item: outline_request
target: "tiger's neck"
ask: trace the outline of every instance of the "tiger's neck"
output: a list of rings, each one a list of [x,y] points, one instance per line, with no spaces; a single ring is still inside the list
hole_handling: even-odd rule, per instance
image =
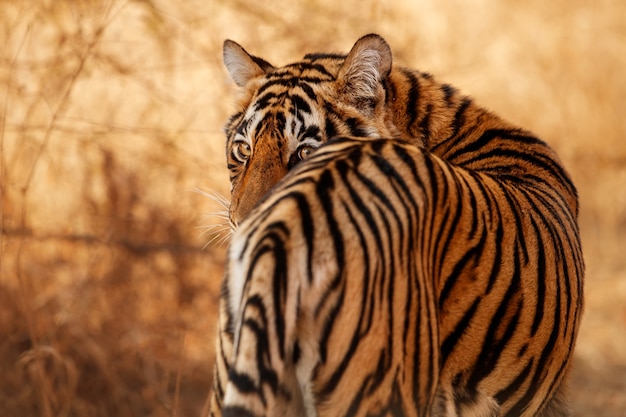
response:
[[[457,167],[500,178],[499,180],[549,191],[558,190],[573,213],[578,214],[578,204],[576,190],[554,150],[531,132],[518,128],[478,105],[469,97],[462,94],[450,85],[437,82],[430,74],[403,68],[394,68],[386,81],[386,124],[392,123],[403,139],[413,143],[417,140],[432,154]]]
[[[414,142],[416,138],[420,139],[425,148],[447,160],[445,151],[457,142],[466,139],[473,139],[469,134],[474,137],[479,136],[489,129],[512,128],[500,118],[475,104],[472,99],[462,94],[450,85],[437,82],[430,74],[404,68],[394,68],[387,81],[387,107],[394,125],[400,132],[403,139]],[[479,125],[480,129],[467,132],[464,128],[471,125],[475,127]]]

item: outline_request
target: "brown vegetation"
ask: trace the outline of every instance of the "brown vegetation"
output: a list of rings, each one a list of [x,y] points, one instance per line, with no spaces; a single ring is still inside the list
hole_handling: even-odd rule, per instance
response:
[[[535,131],[556,148],[579,188],[582,206],[580,221],[588,268],[586,313],[578,345],[571,388],[575,416],[626,417],[626,117],[626,3],[606,1],[481,1],[468,4],[451,1],[405,3],[315,0],[289,2],[113,0],[0,0],[0,416],[194,416],[202,414],[210,387],[217,300],[225,248],[217,244],[220,219],[205,215],[221,208],[194,189],[228,193],[221,127],[232,108],[233,88],[221,64],[222,40],[232,37],[252,52],[280,65],[314,50],[346,51],[361,34],[378,32],[390,41],[397,62],[424,69],[464,90],[508,119]]]

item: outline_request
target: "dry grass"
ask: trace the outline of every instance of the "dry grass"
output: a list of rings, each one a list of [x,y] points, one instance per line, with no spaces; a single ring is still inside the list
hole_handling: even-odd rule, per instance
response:
[[[311,0],[302,2],[190,1],[185,2],[105,0],[0,0],[0,416],[189,416],[202,414],[209,388],[216,306],[224,249],[212,243],[214,229],[197,228],[221,221],[203,215],[220,208],[193,188],[228,193],[221,127],[231,109],[232,86],[221,65],[221,43],[229,37],[279,65],[313,50],[346,51],[360,35],[376,31],[387,38],[395,52],[396,61],[424,69],[456,85],[506,117],[537,132],[558,150],[578,185],[582,204],[580,219],[588,267],[587,310],[577,350],[571,390],[576,416],[626,417],[626,166],[626,3],[610,1],[478,1],[469,6],[452,0],[411,5],[387,2]]]

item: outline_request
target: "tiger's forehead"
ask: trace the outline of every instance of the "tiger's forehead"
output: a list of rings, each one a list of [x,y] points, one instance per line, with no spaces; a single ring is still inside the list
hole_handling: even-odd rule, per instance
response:
[[[320,58],[323,55],[317,54],[315,55],[308,55],[301,61],[292,63],[285,66],[276,68],[267,72],[266,78],[270,80],[278,79],[289,80],[296,79],[302,81],[316,82],[333,81],[335,80],[342,62],[342,60],[338,59]]]
[[[257,88],[253,98],[253,102],[257,107],[262,108],[277,103],[281,105],[293,103],[297,104],[302,99],[316,100],[319,93],[323,91],[328,85],[336,80],[336,74],[330,73],[325,66],[308,62],[301,62],[272,70],[265,74],[264,79]]]
[[[314,105],[303,99],[297,95],[278,97],[274,99],[261,109],[257,109],[255,105],[250,106],[246,111],[242,122],[238,127],[237,132],[245,136],[252,137],[268,133],[272,131],[280,136],[297,137],[299,132],[311,125],[320,125],[322,117],[318,108]]]
[[[241,124],[239,128],[240,132],[256,130],[260,127],[272,127],[282,130],[286,124],[298,123],[300,125],[304,125],[320,113],[329,84],[335,81],[335,76],[320,64],[306,61],[271,70],[265,75],[263,81],[258,85],[246,110]]]
[[[332,100],[333,85],[345,57],[340,55],[313,54],[307,56],[301,61],[267,71],[250,92],[251,95],[241,113],[232,117],[226,127],[226,131],[240,134],[251,139],[255,137],[272,131],[281,136],[298,137],[302,135],[316,137],[319,133],[319,126],[324,124],[323,120],[326,109],[325,103]],[[317,128],[316,134],[310,133]],[[233,135],[227,134],[232,139]]]

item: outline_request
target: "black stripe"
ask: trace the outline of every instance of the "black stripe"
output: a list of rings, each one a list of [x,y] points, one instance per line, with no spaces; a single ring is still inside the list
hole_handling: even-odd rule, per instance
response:
[[[471,387],[477,387],[479,382],[490,374],[494,369],[502,354],[510,340],[511,335],[515,333],[519,320],[519,316],[522,309],[522,299],[518,300],[515,307],[515,312],[507,325],[502,338],[498,340],[497,335],[503,320],[512,304],[515,295],[519,294],[521,290],[521,277],[522,273],[519,264],[519,259],[516,251],[513,251],[514,257],[512,261],[513,271],[509,285],[506,292],[499,301],[498,307],[493,316],[490,320],[483,344],[479,351],[480,353],[474,365],[474,369],[468,379],[467,385]],[[499,278],[503,280],[504,276]]]
[[[408,121],[406,127],[407,131],[412,132],[411,128],[417,119],[418,115],[418,108],[419,104],[418,102],[420,94],[420,87],[417,76],[416,74],[407,69],[402,69],[401,71],[409,85],[407,92],[407,98],[405,112]]]
[[[453,141],[453,144],[460,143],[465,143],[460,136],[458,137],[460,131],[462,127],[467,127],[465,117],[465,113],[472,102],[471,98],[465,97],[458,106],[451,124],[452,132],[448,137],[438,142],[434,142],[430,147],[430,151],[438,155],[442,155],[447,162],[457,164],[453,157],[449,155],[448,151],[444,156],[441,148],[446,144],[450,146],[449,142]],[[478,130],[478,126],[469,126],[469,129]]]
[[[441,87],[442,92],[443,91],[444,95],[444,99],[448,107],[452,106],[452,102],[451,100],[453,96],[457,94],[457,89],[452,86],[448,84],[442,84]]]
[[[351,136],[360,137],[366,137],[368,136],[368,132],[361,126],[360,125],[361,121],[359,119],[355,118],[348,118],[345,122],[349,130]]]
[[[311,107],[307,101],[306,99],[299,95],[295,94],[290,94],[289,97],[294,107],[294,112],[297,111],[298,113],[303,112],[310,114],[311,112]]]
[[[458,278],[462,276],[464,271],[473,269],[467,265],[472,261],[474,268],[478,262],[479,264],[480,253],[482,253],[485,248],[484,244],[487,237],[487,233],[482,233],[478,242],[471,246],[455,264],[445,281],[445,283],[439,295],[439,306],[440,310],[443,309],[453,288],[455,287]],[[495,248],[495,258],[500,259],[499,251]],[[447,259],[445,263],[449,262]]]
[[[225,417],[260,417],[255,414],[251,411],[242,406],[225,406],[222,410],[222,416]]]
[[[419,132],[413,132],[413,135],[419,138],[419,137],[423,136],[428,144],[432,140],[430,132],[430,126],[431,116],[433,109],[432,103],[428,103],[423,116],[419,123]]]
[[[454,119],[452,123],[452,127],[453,131],[449,138],[453,138],[459,134],[461,128],[464,127],[466,122],[465,117],[465,113],[472,102],[471,98],[465,97],[462,101],[454,115]]]
[[[519,392],[520,389],[523,384],[528,378],[533,368],[534,362],[532,359],[509,385],[503,388],[494,395],[494,397],[499,404],[503,404],[510,398]],[[512,408],[507,415],[514,416],[521,415],[525,410],[528,404],[528,400],[524,401],[519,400]],[[529,392],[535,393],[532,390]]]
[[[441,342],[441,357],[442,369],[444,366],[449,356],[452,352],[455,346],[457,346],[459,341],[466,332],[468,326],[475,314],[481,301],[481,297],[477,297],[467,311],[463,314],[451,333]]]
[[[314,91],[312,87],[308,83],[302,82],[298,84],[298,87],[300,87],[306,95],[311,101],[316,102],[317,100],[317,96]]]
[[[536,309],[531,329],[531,337],[535,336],[538,330],[544,315],[544,303],[546,291],[546,281],[542,275],[546,269],[546,259],[544,251],[547,243],[543,241],[540,231],[533,216],[530,216],[530,223],[533,233],[537,240],[537,246],[540,250],[537,250],[537,268],[538,274],[536,275],[537,295],[536,297],[537,301],[534,305]]]
[[[362,252],[363,259],[368,260],[370,259],[370,254],[367,243],[369,242],[366,237],[355,216],[351,209],[349,204],[343,202],[342,206],[346,212],[350,223],[357,234],[363,253]],[[363,266],[364,270],[362,280],[362,292],[361,296],[363,300],[367,300],[367,295],[370,290],[370,279],[372,272],[370,262],[365,261]],[[375,310],[374,308],[365,308],[361,315],[361,320],[365,320],[365,327],[370,328],[373,321]],[[370,303],[365,307],[371,307]]]
[[[335,60],[345,60],[347,56],[347,55],[343,54],[323,53],[309,53],[304,56],[304,59],[308,59],[313,61],[316,60],[330,59]]]

